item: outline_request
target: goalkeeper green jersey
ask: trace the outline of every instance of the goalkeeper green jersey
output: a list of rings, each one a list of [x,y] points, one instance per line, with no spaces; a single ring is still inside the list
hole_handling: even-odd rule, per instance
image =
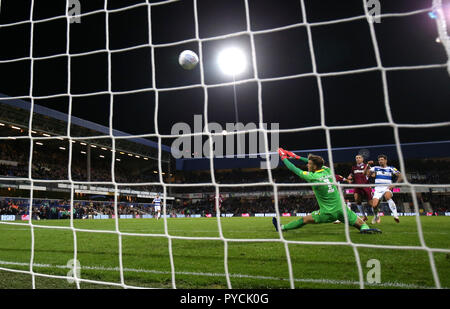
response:
[[[323,166],[322,169],[312,172],[304,171],[298,168],[287,159],[282,160],[287,167],[287,168],[293,172],[301,178],[308,182],[325,183],[329,183],[329,185],[320,185],[312,186],[313,191],[317,199],[319,205],[320,211],[326,213],[330,213],[338,211],[342,211],[342,201],[338,190],[336,186],[332,184],[333,180],[332,176],[331,171],[328,167]],[[307,162],[307,159],[301,158],[302,159]]]

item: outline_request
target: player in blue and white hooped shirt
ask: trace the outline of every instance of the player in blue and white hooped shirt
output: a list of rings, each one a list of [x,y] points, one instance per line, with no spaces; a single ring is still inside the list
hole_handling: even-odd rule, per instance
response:
[[[380,200],[384,197],[388,204],[392,212],[395,221],[399,224],[399,220],[396,205],[392,199],[393,195],[392,190],[395,187],[392,183],[392,178],[394,175],[397,176],[397,182],[402,182],[402,176],[400,172],[395,168],[387,165],[387,155],[379,155],[378,160],[379,166],[375,166],[370,168],[371,177],[375,177],[375,185],[376,183],[375,192],[373,198],[372,206],[374,210],[375,216],[372,221],[372,224],[376,223],[380,223],[381,220],[379,214],[378,216],[379,211],[378,207]]]
[[[158,195],[157,193],[156,198],[153,199],[152,203],[154,207],[155,211],[155,216],[157,220],[160,218],[161,210],[161,200],[159,194]]]

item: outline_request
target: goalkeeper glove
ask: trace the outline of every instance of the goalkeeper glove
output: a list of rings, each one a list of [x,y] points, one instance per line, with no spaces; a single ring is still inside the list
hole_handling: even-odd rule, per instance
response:
[[[281,160],[283,160],[289,158],[288,154],[287,153],[284,149],[280,148],[278,150],[279,156],[280,154]]]
[[[289,151],[285,150],[284,150],[290,158],[299,159],[300,159],[300,156],[297,155]]]
[[[282,160],[286,159],[286,158],[290,159],[288,158],[300,159],[300,156],[297,155],[289,151],[285,150],[279,147],[278,152]]]

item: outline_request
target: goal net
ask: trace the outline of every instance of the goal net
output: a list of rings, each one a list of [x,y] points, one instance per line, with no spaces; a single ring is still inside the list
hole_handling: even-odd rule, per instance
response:
[[[440,121],[423,124],[395,121],[391,104],[389,73],[439,70],[450,72],[450,41],[447,31],[445,1],[433,0],[428,7],[393,13],[383,13],[383,1],[354,1],[362,14],[327,20],[312,20],[309,15],[313,1],[301,0],[295,1],[299,20],[268,28],[259,27],[254,20],[255,1],[245,0],[239,1],[244,28],[238,31],[232,24],[220,34],[201,28],[200,15],[206,4],[200,0],[128,1],[120,7],[107,0],[99,7],[84,1],[67,0],[62,14],[43,14],[39,19],[36,10],[43,11],[41,1],[30,0],[29,12],[18,12],[12,1],[4,0],[0,2],[0,33],[24,34],[28,55],[21,52],[17,46],[3,45],[0,62],[0,67],[28,72],[28,80],[12,91],[0,96],[0,103],[9,105],[15,102],[29,102],[27,124],[24,135],[6,135],[0,137],[1,144],[13,140],[29,141],[26,172],[18,176],[1,176],[0,181],[16,183],[29,190],[27,219],[23,222],[0,221],[0,227],[29,229],[31,255],[26,263],[13,260],[1,261],[0,271],[30,275],[33,289],[37,278],[70,279],[80,288],[85,283],[128,288],[142,288],[139,284],[128,283],[124,274],[131,271],[124,265],[123,258],[126,241],[132,238],[152,239],[163,238],[167,240],[166,258],[169,266],[170,282],[166,287],[177,288],[177,277],[194,273],[179,272],[174,261],[176,253],[173,245],[174,241],[214,241],[223,243],[223,274],[205,273],[201,275],[225,277],[227,288],[233,288],[233,278],[247,276],[234,273],[229,269],[229,247],[237,243],[277,243],[282,245],[286,259],[289,288],[295,288],[298,282],[322,282],[317,279],[307,279],[296,276],[294,271],[292,246],[331,246],[351,248],[358,276],[357,287],[367,287],[360,251],[367,248],[393,250],[410,250],[426,252],[435,288],[441,288],[441,280],[435,261],[436,253],[450,253],[449,249],[432,247],[425,241],[416,192],[420,188],[449,188],[449,184],[416,184],[405,178],[399,186],[408,190],[412,199],[420,245],[416,246],[360,243],[352,240],[350,227],[345,223],[345,241],[311,241],[306,236],[298,240],[292,240],[280,231],[275,238],[254,238],[231,237],[223,231],[223,218],[218,196],[226,189],[268,187],[273,198],[273,211],[280,222],[283,213],[279,201],[281,191],[286,188],[303,189],[312,184],[297,182],[281,183],[276,181],[271,168],[264,169],[268,181],[251,181],[244,183],[222,183],[216,180],[216,161],[208,156],[211,182],[173,183],[164,176],[170,173],[170,159],[164,143],[172,139],[201,137],[213,141],[216,136],[235,136],[236,132],[229,131],[215,132],[206,127],[199,133],[170,134],[161,130],[159,115],[171,99],[177,102],[189,102],[189,98],[183,97],[182,91],[193,89],[199,92],[198,113],[202,114],[205,124],[210,122],[211,109],[217,106],[212,103],[211,92],[220,87],[253,84],[256,88],[256,128],[239,131],[242,135],[256,132],[263,137],[263,154],[267,162],[278,153],[269,146],[270,134],[307,133],[321,129],[325,135],[327,163],[335,176],[332,132],[380,127],[392,129],[400,171],[406,170],[399,131],[403,129],[428,129],[449,127],[450,121]],[[332,115],[327,114],[327,96],[324,90],[324,80],[333,77],[353,76],[373,72],[379,73],[378,97],[382,98],[386,121],[345,125],[330,125],[327,121]],[[439,63],[394,65],[390,59],[383,61],[379,44],[380,32],[389,30],[378,28],[384,21],[430,15],[434,24],[431,33],[436,33],[436,47],[446,60]],[[315,89],[319,123],[315,125],[283,127],[275,130],[264,125],[267,116],[264,92],[273,83],[310,78]],[[211,188],[210,193],[215,196],[214,203],[218,237],[186,236],[170,231],[168,202],[173,189]],[[328,71],[324,61],[327,51],[315,41],[321,29],[338,27],[350,23],[357,23],[368,29],[366,38],[372,54],[372,62],[362,62],[364,66]],[[161,208],[163,233],[132,232],[122,229],[120,195],[121,189],[136,190],[143,188],[162,195]],[[83,278],[84,265],[77,263],[81,244],[80,234],[117,236],[118,267],[109,269],[119,273],[119,281]],[[270,44],[261,44],[260,37],[286,33],[295,29],[303,29],[306,43],[302,57],[311,65],[303,72],[272,76],[267,70]],[[249,68],[246,76],[231,80],[211,77],[211,43],[233,39],[246,35],[249,58]],[[36,250],[40,248],[35,236],[37,230],[64,231],[70,233],[73,240],[73,260],[67,265],[58,265],[71,271],[66,275],[56,275],[39,271],[44,266],[35,262]],[[114,197],[111,206],[114,224],[111,229],[92,229],[76,223],[77,193],[84,186],[87,191],[91,186],[106,187]],[[69,224],[64,226],[39,222],[33,218],[33,206],[39,186],[64,184],[70,191],[69,208]],[[95,143],[101,139],[108,140],[110,153],[109,178],[105,180],[78,178],[74,172],[73,148],[82,143]],[[158,163],[146,172],[153,175],[139,182],[128,181],[117,174],[124,142],[134,139],[153,140],[155,152],[147,156]],[[43,151],[39,144],[62,139],[67,142],[67,172],[62,179],[43,179],[34,177],[34,163]],[[120,136],[114,127],[120,96],[143,95],[141,102],[151,106],[152,119],[144,119],[130,106],[129,113],[138,121],[154,123],[139,132]],[[107,130],[100,135],[75,134],[74,113],[84,114],[74,107],[87,97],[106,101],[109,108],[104,119]],[[36,111],[41,101],[66,98],[68,115],[66,131],[60,134],[37,134],[34,130],[36,126]],[[196,50],[200,59],[197,70],[198,80],[188,77],[189,72],[180,73],[189,81],[170,80],[171,72],[166,72],[164,66],[167,62],[177,63],[177,59],[167,50],[172,47]],[[77,89],[80,80],[74,81],[83,57],[94,57],[105,53],[106,71],[95,67],[80,73],[88,79],[102,76],[106,82],[104,89]],[[186,10],[186,22],[194,25],[190,38],[178,38],[176,25],[157,23],[166,30],[155,29],[155,21],[164,10],[175,7],[180,11]],[[53,83],[63,90],[37,93],[36,88],[46,88],[35,77],[42,61],[57,61],[66,58],[63,64],[66,77],[46,71],[47,85]],[[65,43],[58,53],[40,55],[36,51],[50,40],[42,38],[42,32],[46,24],[62,26],[63,34],[55,28],[58,38]],[[83,40],[74,38],[79,26],[95,18],[102,19],[104,28],[93,27],[85,34],[84,41],[93,41],[90,36],[102,35],[104,45],[92,50],[83,49]],[[147,53],[146,63],[130,68],[131,74],[118,75],[114,67],[120,63],[122,53]],[[127,80],[135,78],[144,80],[139,88],[127,89]],[[335,183],[343,197],[345,190],[365,185]],[[136,19],[121,19],[121,15],[135,10],[139,12]],[[97,111],[94,105],[84,106],[86,116]],[[121,40],[112,36],[111,32],[122,28]],[[214,143],[208,143],[206,153],[214,153]],[[178,107],[170,105],[175,116]],[[274,229],[268,220],[267,229]],[[165,32],[169,39],[161,39]],[[153,275],[159,271],[146,271]],[[144,30],[143,39],[138,35]],[[165,78],[157,75],[165,72]],[[265,278],[255,276],[256,281]],[[351,285],[356,282],[340,282]],[[294,54],[279,57],[294,57]],[[205,248],[203,255],[209,254]]]

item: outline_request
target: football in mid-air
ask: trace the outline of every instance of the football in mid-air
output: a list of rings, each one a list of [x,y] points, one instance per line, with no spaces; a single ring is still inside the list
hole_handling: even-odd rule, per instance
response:
[[[183,68],[187,70],[191,70],[194,68],[195,68],[199,61],[199,59],[196,53],[190,50],[185,50],[179,54],[179,63]]]

